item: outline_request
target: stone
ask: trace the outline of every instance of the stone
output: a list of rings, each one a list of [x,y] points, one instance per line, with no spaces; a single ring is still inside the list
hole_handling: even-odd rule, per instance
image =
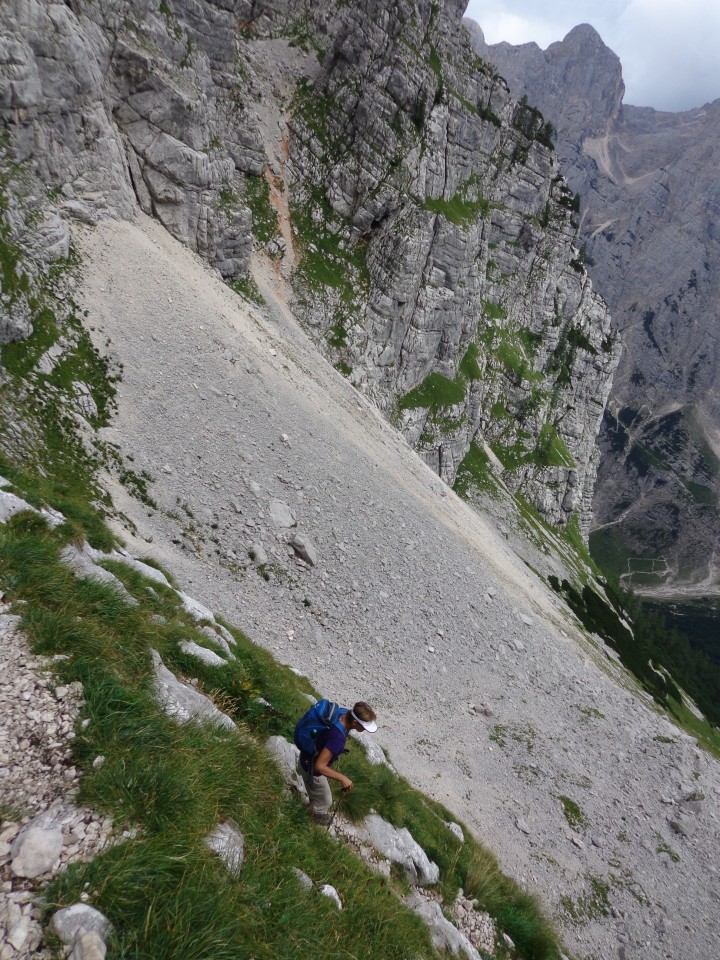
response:
[[[469,939],[448,920],[446,919],[438,902],[427,898],[416,892],[407,901],[407,906],[420,916],[429,928],[433,946],[439,951],[446,951],[455,956],[463,956],[470,960],[482,960],[480,953],[475,949]]]
[[[270,736],[266,742],[266,748],[279,764],[287,785],[290,790],[298,795],[305,805],[310,804],[302,777],[298,772],[297,768],[299,756],[299,751],[295,745],[289,743],[283,736]]]
[[[138,606],[138,601],[131,596],[123,584],[115,575],[98,565],[92,555],[91,548],[85,543],[81,549],[71,543],[62,549],[60,554],[62,562],[67,566],[80,578],[87,578],[110,586],[123,597],[126,603],[133,606]]]
[[[298,532],[289,537],[288,542],[298,556],[304,561],[311,566],[316,566],[318,557],[316,548],[312,540],[305,534]]]
[[[38,826],[33,826],[32,821],[18,836],[13,842],[11,850],[11,870],[16,877],[35,878],[53,870],[59,860],[63,845],[63,837],[61,829]]]
[[[381,746],[374,740],[372,735],[364,732],[351,731],[350,736],[352,742],[357,743],[362,747],[366,754],[368,761],[371,765],[383,765],[394,771],[395,769],[387,758]]]
[[[313,890],[313,882],[310,877],[299,868],[294,867],[291,868],[293,873],[302,887],[307,891]]]
[[[68,955],[68,960],[105,960],[107,948],[103,939],[94,931],[81,930],[77,936]]]
[[[446,820],[445,825],[455,837],[459,840],[460,843],[464,843],[465,841],[464,833],[462,829],[459,824],[452,822],[447,822]]]
[[[237,878],[240,874],[244,858],[244,838],[237,825],[230,823],[221,823],[205,839],[206,845],[217,854],[226,866],[232,877]]]
[[[197,600],[182,592],[183,591],[177,591],[183,605],[186,610],[196,622],[205,621],[215,624],[215,618],[212,612],[207,607]]]
[[[268,562],[268,558],[267,553],[262,543],[256,541],[250,545],[248,552],[251,558],[257,565],[262,566],[266,565]]]
[[[0,523],[6,523],[11,517],[20,512],[27,511],[38,512],[31,505],[21,498],[0,489]]]
[[[422,886],[438,883],[440,873],[438,866],[429,860],[424,851],[414,839],[407,828],[396,828],[375,813],[365,817],[363,823],[368,839],[374,848],[385,858],[402,866],[408,875],[411,883]]]
[[[524,819],[521,818],[516,821],[516,828],[527,835],[531,833],[530,827]]]
[[[167,714],[180,724],[193,720],[229,730],[237,730],[233,720],[217,708],[208,697],[200,693],[191,686],[180,681],[166,668],[157,652],[151,649],[154,671],[154,686],[157,699]]]
[[[203,647],[192,641],[183,640],[178,644],[182,651],[198,659],[202,662],[209,666],[227,666],[227,661],[210,649]]]
[[[23,947],[30,931],[30,925],[31,921],[29,916],[22,916],[8,931],[6,938],[8,943],[12,946],[14,950],[19,952]]]
[[[336,889],[331,884],[324,884],[318,889],[320,894],[329,898],[333,901],[339,910],[344,909],[339,895]]]
[[[295,526],[296,522],[289,505],[283,501],[276,499],[270,501],[268,513],[271,521],[275,527],[283,529]]]
[[[101,911],[87,904],[76,903],[56,911],[50,919],[49,930],[66,944],[71,945],[81,930],[95,933],[104,940],[112,930],[110,922]]]

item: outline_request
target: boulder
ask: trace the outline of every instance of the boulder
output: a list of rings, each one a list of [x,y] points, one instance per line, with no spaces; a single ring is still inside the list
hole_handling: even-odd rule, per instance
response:
[[[59,860],[63,845],[62,831],[58,828],[35,825],[31,822],[17,837],[11,846],[11,870],[16,877],[35,878],[47,873],[55,867]]]
[[[181,650],[186,653],[197,658],[202,662],[209,666],[223,666],[227,665],[227,661],[211,650],[201,646],[191,641],[181,641],[179,644]]]
[[[269,517],[274,526],[281,529],[287,529],[296,525],[295,519],[288,504],[277,499],[272,499],[269,505]]]
[[[312,540],[306,534],[298,533],[294,533],[287,541],[297,555],[305,562],[311,566],[316,566],[318,558],[317,550]]]
[[[49,931],[58,937],[66,944],[72,944],[80,931],[93,932],[103,939],[107,937],[112,928],[110,922],[105,915],[92,906],[82,903],[77,903],[61,909],[54,913],[49,924]]]
[[[444,917],[439,902],[426,898],[416,892],[407,902],[408,906],[424,920],[430,931],[432,943],[437,950],[450,952],[453,956],[464,956],[470,960],[482,960],[480,953],[476,950],[466,936]]]
[[[138,606],[138,601],[132,597],[120,580],[112,573],[98,565],[94,559],[92,550],[86,542],[81,549],[72,544],[70,544],[63,548],[60,555],[62,562],[74,572],[77,577],[85,579],[90,579],[110,586],[119,593],[128,605]]]
[[[320,894],[329,898],[333,901],[339,910],[343,910],[343,906],[337,890],[331,884],[324,884],[319,890]]]

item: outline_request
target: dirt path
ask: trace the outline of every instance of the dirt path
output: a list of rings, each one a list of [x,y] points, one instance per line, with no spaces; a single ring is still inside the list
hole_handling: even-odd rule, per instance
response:
[[[77,234],[85,265],[82,296],[94,337],[124,365],[117,418],[103,436],[154,478],[149,490],[159,509],[144,506],[108,479],[116,504],[138,527],[132,551],[154,557],[173,570],[183,587],[305,674],[329,697],[370,700],[382,718],[379,739],[404,775],[450,807],[499,855],[502,865],[559,911],[561,897],[595,896],[592,877],[603,877],[614,911],[566,928],[569,945],[581,956],[612,955],[624,944],[634,958],[711,956],[719,937],[715,868],[720,840],[711,805],[694,807],[683,839],[667,823],[674,802],[696,788],[718,802],[719,769],[664,720],[613,681],[591,653],[540,581],[516,558],[496,528],[457,499],[336,371],[320,358],[273,285],[272,274],[257,274],[267,307],[252,306],[225,287],[204,264],[146,217],[133,223],[109,222]],[[283,501],[318,552],[317,566],[300,565],[286,541],[290,531],[276,525],[272,500]],[[248,549],[268,558],[262,569],[248,560]],[[583,817],[571,830],[568,800]]]

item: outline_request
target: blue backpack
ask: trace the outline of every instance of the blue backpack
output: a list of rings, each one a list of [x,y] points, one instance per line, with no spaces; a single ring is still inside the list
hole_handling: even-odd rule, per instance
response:
[[[296,746],[300,751],[314,756],[318,752],[316,742],[317,737],[322,731],[330,729],[335,725],[346,737],[347,731],[339,718],[348,711],[337,704],[326,699],[321,699],[308,710],[296,723],[294,734],[294,741]]]

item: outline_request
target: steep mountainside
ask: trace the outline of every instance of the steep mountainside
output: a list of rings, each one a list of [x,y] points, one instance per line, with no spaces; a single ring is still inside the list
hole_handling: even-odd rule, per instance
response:
[[[83,682],[88,714],[73,730],[84,795],[119,817],[129,844],[60,879],[55,890],[101,904],[116,929],[109,953],[236,960],[239,955],[357,957],[435,957],[395,926],[396,904],[379,878],[369,885],[324,833],[317,844],[296,801],[266,788],[276,777],[260,747],[200,739],[193,750],[213,768],[209,807],[198,806],[209,782],[186,750],[191,724],[157,738],[146,714],[152,647],[166,664],[266,731],[290,735],[310,674],[324,694],[348,702],[366,696],[381,717],[377,739],[402,774],[464,819],[527,894],[539,896],[575,957],[709,958],[718,940],[718,735],[649,654],[620,600],[609,601],[581,555],[595,469],[594,442],[618,353],[607,309],[593,290],[575,242],[576,205],[548,144],[550,130],[469,48],[458,3],[292,3],[281,0],[69,0],[65,4],[19,0],[0,5],[0,99],[4,132],[0,170],[1,337],[0,460],[0,589],[67,682]],[[497,956],[563,960],[554,935],[542,946],[503,888],[498,891],[432,802],[417,821],[393,779],[358,766],[358,783],[344,810],[385,806],[398,828],[435,821],[422,840],[442,871],[430,910],[449,909],[459,887],[482,900],[502,930],[517,931],[517,951],[501,940]],[[15,882],[5,826],[0,854],[0,960],[31,960],[14,949],[37,906]],[[233,883],[215,871],[211,898],[189,876],[209,877],[205,828],[217,823],[216,811],[246,833],[246,873]],[[121,572],[105,552],[119,546],[171,570],[191,597]],[[292,867],[340,884],[346,910],[305,899]],[[143,599],[142,610],[83,581],[107,562]],[[209,606],[287,663],[277,676],[237,633],[237,661]],[[379,890],[380,914],[361,907],[367,887]],[[192,912],[175,911],[178,889],[189,886]],[[82,575],[69,586],[60,550]],[[193,825],[192,856],[178,843]],[[318,940],[311,910],[326,911]],[[197,663],[198,641],[217,657]]]
[[[493,61],[518,97],[527,96],[557,128],[557,150],[568,182],[582,197],[581,233],[589,270],[618,323],[625,346],[601,436],[602,462],[594,503],[594,546],[616,572],[634,571],[634,586],[668,583],[714,593],[720,585],[717,550],[720,542],[720,352],[717,321],[720,253],[720,184],[717,177],[720,136],[720,100],[685,113],[671,114],[622,104],[623,87],[620,63],[591,26],[581,25],[543,52],[535,43],[516,47],[501,43],[488,48],[477,25],[471,25],[476,50]]]
[[[594,292],[576,249],[573,203],[536,114],[513,100],[505,84],[473,54],[461,21],[460,3],[400,2],[390,11],[380,2],[325,4],[174,2],[44,4],[20,1],[3,5],[4,39],[0,99],[15,161],[32,164],[64,215],[91,221],[106,214],[127,218],[138,205],[232,280],[246,277],[253,236],[268,243],[282,273],[294,275],[299,312],[327,355],[395,421],[436,472],[452,483],[472,440],[492,447],[513,489],[519,489],[550,521],[563,526],[573,517],[586,531],[596,467],[595,438],[618,356],[607,308]]]

